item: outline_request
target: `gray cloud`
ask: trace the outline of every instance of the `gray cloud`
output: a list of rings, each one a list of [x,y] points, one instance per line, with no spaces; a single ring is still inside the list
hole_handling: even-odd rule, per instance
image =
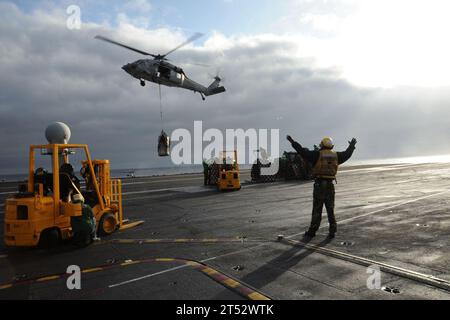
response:
[[[208,98],[205,102],[191,92],[180,89],[163,88],[164,128],[168,133],[177,128],[193,129],[193,120],[204,120],[204,128],[281,128],[281,139],[289,133],[309,147],[318,142],[323,135],[333,135],[339,148],[346,148],[348,138],[355,136],[360,140],[355,158],[370,158],[449,153],[445,146],[450,137],[446,121],[449,117],[450,94],[448,88],[428,89],[413,88],[369,89],[356,87],[343,80],[336,70],[314,68],[311,59],[297,58],[298,43],[285,37],[261,35],[251,37],[251,42],[240,39],[229,39],[230,45],[218,49],[207,47],[188,47],[173,56],[174,62],[191,60],[221,66],[227,93]],[[95,157],[110,159],[114,168],[141,167],[154,167],[170,165],[170,160],[158,158],[156,154],[157,137],[162,127],[159,117],[158,86],[150,84],[144,88],[120,69],[123,64],[142,58],[134,53],[94,40],[96,34],[116,35],[124,32],[95,24],[84,24],[81,30],[66,30],[64,13],[42,14],[25,14],[11,4],[1,3],[0,11],[0,173],[20,172],[26,169],[28,144],[45,143],[44,130],[47,124],[54,121],[63,121],[71,126],[73,143],[88,143]],[[185,70],[191,78],[207,85],[211,80],[206,73],[215,73],[214,68],[207,70],[186,65]],[[179,35],[174,35],[172,39],[161,38],[158,43],[149,44],[143,40],[142,48],[168,48]],[[291,149],[283,139],[282,149]],[[137,35],[130,35],[130,41],[136,41]]]

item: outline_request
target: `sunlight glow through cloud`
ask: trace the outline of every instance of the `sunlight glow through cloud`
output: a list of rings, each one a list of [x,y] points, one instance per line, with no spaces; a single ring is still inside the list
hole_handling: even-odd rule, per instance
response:
[[[366,1],[353,1],[355,11],[343,17],[333,16],[332,12],[316,15],[304,15],[300,21],[309,23],[318,30],[335,31],[334,36],[325,38],[313,37],[304,42],[305,52],[316,57],[323,66],[335,66],[342,70],[343,76],[354,84],[365,86],[391,87],[398,86],[418,86],[429,87],[450,85],[450,45],[447,40],[450,27],[450,20],[448,16],[450,9],[450,2],[442,0],[432,0],[428,1],[418,0],[370,0]]]

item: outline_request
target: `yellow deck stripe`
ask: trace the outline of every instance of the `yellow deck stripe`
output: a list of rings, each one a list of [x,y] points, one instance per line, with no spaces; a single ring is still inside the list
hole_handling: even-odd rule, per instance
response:
[[[125,266],[135,264],[141,263],[141,261],[128,261],[130,262],[125,262],[120,264],[121,266]]]
[[[149,260],[160,262],[172,262],[177,261],[193,267],[202,272],[210,276],[220,274],[224,275],[220,272],[210,267],[204,265],[195,261],[187,260],[182,260],[171,258],[155,258],[157,259],[144,260],[140,260],[125,262],[118,264],[121,266],[126,266],[151,261]],[[224,285],[228,287],[233,289],[243,285],[238,281],[227,277],[225,280],[219,281]],[[269,300],[271,299],[257,292],[253,292],[247,295],[248,298],[252,300]],[[34,281],[37,282],[41,282],[53,280],[61,278],[61,275],[53,275],[39,278]],[[83,273],[88,273],[106,270],[101,267],[95,267],[87,269],[80,271]],[[0,290],[10,288],[14,286],[14,283],[10,283],[8,284],[0,285]]]
[[[158,258],[154,261],[163,262],[171,262],[176,260],[172,258],[171,258]]]
[[[201,271],[209,275],[218,274],[219,272],[211,268],[207,267],[205,268]]]
[[[240,283],[230,278],[225,280],[224,279],[223,283],[228,286],[232,288],[235,288],[239,286],[240,284]]]
[[[41,282],[45,281],[54,280],[60,278],[60,275],[56,275],[52,276],[49,276],[40,278],[35,281],[37,282]]]
[[[82,270],[82,273],[89,273],[94,272],[101,271],[104,269],[99,267],[97,268],[93,268]]]
[[[140,225],[144,223],[144,221],[135,221],[135,222],[124,224],[121,226],[119,230],[124,230],[132,228]]]
[[[257,292],[254,292],[248,295],[248,297],[252,300],[270,300],[269,298]]]
[[[12,287],[12,284],[8,284],[0,286],[0,290],[5,289]]]

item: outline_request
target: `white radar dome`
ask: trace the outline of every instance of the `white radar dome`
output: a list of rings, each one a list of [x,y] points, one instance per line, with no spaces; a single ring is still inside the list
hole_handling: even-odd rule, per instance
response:
[[[71,132],[69,127],[64,123],[60,122],[54,122],[47,127],[45,131],[45,135],[48,142],[52,144],[67,144],[69,141],[71,136]]]

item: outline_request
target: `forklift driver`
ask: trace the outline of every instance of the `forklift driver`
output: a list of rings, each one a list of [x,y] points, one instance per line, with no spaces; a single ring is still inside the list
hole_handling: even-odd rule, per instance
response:
[[[95,190],[94,182],[90,171],[88,167],[87,166],[83,166],[80,170],[80,174],[85,181],[86,185],[86,191],[91,191]],[[97,165],[94,165],[94,172],[97,172]]]
[[[52,174],[50,174],[43,168],[41,167],[35,170],[34,180],[36,184],[42,184],[43,186],[43,192],[44,196],[49,196],[52,192],[52,183],[53,179]]]
[[[74,175],[74,169],[72,165],[68,163],[64,163],[60,169],[60,196],[62,200],[66,202],[70,202],[70,196],[73,194],[80,193],[80,187],[81,187],[79,179]]]

